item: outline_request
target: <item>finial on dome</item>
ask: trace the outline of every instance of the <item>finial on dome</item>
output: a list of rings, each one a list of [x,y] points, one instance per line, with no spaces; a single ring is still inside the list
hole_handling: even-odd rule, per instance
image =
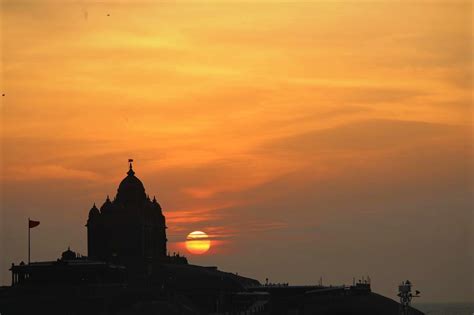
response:
[[[153,203],[156,203],[157,201],[155,195],[153,198]]]
[[[128,160],[129,164],[129,171],[126,173],[130,176],[132,176],[136,173],[133,170],[133,164],[132,166],[133,160],[134,159],[130,159]]]
[[[110,199],[108,194],[106,200],[106,201],[110,202]]]

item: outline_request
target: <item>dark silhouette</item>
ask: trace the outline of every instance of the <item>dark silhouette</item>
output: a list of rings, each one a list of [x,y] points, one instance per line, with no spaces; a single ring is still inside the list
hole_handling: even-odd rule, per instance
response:
[[[89,213],[87,222],[88,256],[82,256],[68,248],[56,261],[11,264],[12,280],[11,287],[0,287],[0,311],[1,315],[22,314],[170,314],[358,314],[364,315],[379,314],[398,315],[400,303],[371,292],[370,278],[348,286],[323,286],[321,278],[318,285],[292,286],[287,283],[271,283],[267,278],[263,286],[256,280],[240,276],[235,273],[222,272],[216,267],[203,267],[189,264],[186,258],[177,254],[167,255],[165,218],[156,198],[150,199],[146,194],[144,186],[136,176],[132,166],[133,160],[129,160],[129,171],[120,184],[115,198],[111,201],[108,196],[100,209],[94,204]],[[407,307],[409,314],[418,315],[423,313]]]
[[[121,285],[125,284],[126,275],[125,271],[125,267],[102,262],[88,260],[87,257],[83,257],[73,251],[69,248],[62,253],[61,257],[55,261],[41,262],[35,262],[27,264],[21,263],[17,265],[12,264],[11,270],[12,272],[12,287],[17,287],[21,288],[30,287],[34,287],[41,288],[54,286],[60,289],[72,286],[86,286],[104,284],[110,285],[114,284]]]
[[[93,260],[99,260],[124,265],[129,271],[133,271],[136,275],[147,272],[157,262],[166,261],[167,245],[165,218],[160,205],[154,196],[153,201],[146,195],[144,185],[135,175],[132,165],[133,160],[129,160],[129,171],[118,187],[117,194],[113,201],[107,197],[100,210],[94,204],[89,213],[87,222],[88,240],[88,257]]]

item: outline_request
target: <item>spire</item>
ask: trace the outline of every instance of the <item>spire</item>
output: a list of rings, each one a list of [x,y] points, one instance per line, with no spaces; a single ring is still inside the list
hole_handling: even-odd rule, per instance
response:
[[[155,196],[153,198],[152,204],[154,208],[159,210],[160,212],[162,209]]]
[[[133,160],[134,159],[130,159],[128,160],[129,164],[129,171],[126,173],[130,176],[132,176],[136,173],[133,170],[133,164],[132,166]]]

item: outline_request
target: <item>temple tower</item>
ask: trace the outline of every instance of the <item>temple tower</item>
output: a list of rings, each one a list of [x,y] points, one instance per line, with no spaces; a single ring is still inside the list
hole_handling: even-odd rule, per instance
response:
[[[156,198],[150,199],[145,192],[144,185],[135,175],[132,164],[133,160],[129,160],[129,169],[126,176],[119,185],[115,198],[111,201],[108,196],[99,210],[95,205],[91,208],[86,226],[88,230],[88,255],[90,259],[119,263],[136,270],[145,265],[162,260],[166,257],[167,249],[166,227],[165,220],[161,207]]]

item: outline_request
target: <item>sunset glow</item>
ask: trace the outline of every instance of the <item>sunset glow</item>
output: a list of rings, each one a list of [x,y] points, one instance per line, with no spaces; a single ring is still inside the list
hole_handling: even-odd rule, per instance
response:
[[[10,281],[8,269],[12,261],[25,260],[24,218],[31,217],[41,221],[31,248],[34,259],[52,259],[68,245],[86,254],[86,234],[83,226],[93,202],[100,206],[108,195],[113,196],[127,169],[127,158],[134,158],[134,168],[151,198],[156,194],[167,220],[170,253],[184,251],[183,237],[190,231],[205,230],[212,238],[212,255],[191,255],[190,262],[218,265],[256,277],[266,276],[275,281],[298,283],[314,282],[322,275],[335,283],[345,283],[356,275],[370,274],[382,294],[392,294],[397,282],[410,278],[421,287],[432,287],[427,300],[472,299],[472,281],[464,275],[472,273],[474,237],[469,224],[472,220],[472,64],[471,1],[191,1],[154,1],[108,0],[102,1],[6,0],[2,2],[2,20],[1,133],[1,175],[3,251],[0,256],[3,283]],[[200,254],[210,249],[211,240],[185,241],[189,253]],[[264,265],[261,254],[278,263]],[[299,261],[296,270],[285,268]],[[391,273],[386,273],[387,262],[391,264]],[[351,270],[345,262],[354,260]]]

